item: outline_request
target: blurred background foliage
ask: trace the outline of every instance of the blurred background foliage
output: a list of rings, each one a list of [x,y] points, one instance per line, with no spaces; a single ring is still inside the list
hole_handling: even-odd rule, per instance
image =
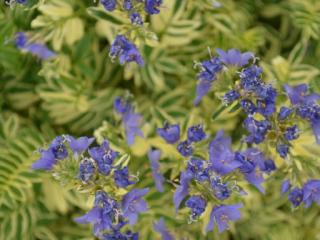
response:
[[[47,143],[57,134],[94,135],[99,139],[106,137],[117,145],[117,134],[113,124],[114,114],[112,107],[114,98],[128,91],[134,96],[137,111],[143,115],[145,122],[143,129],[146,139],[140,139],[129,149],[131,156],[130,168],[139,173],[141,186],[153,186],[153,181],[145,153],[151,145],[161,149],[164,154],[161,167],[167,178],[174,180],[184,164],[174,149],[169,147],[155,135],[155,128],[161,126],[164,121],[179,122],[185,128],[192,123],[203,123],[213,135],[221,127],[234,137],[235,146],[244,132],[238,129],[242,115],[229,109],[224,110],[213,120],[212,115],[219,110],[220,101],[212,91],[196,109],[192,105],[195,94],[196,74],[193,63],[209,58],[208,50],[236,48],[256,52],[265,71],[265,80],[271,82],[280,89],[282,84],[309,83],[314,91],[320,92],[320,0],[225,0],[214,6],[212,0],[165,0],[160,14],[149,19],[149,26],[145,29],[132,32],[145,59],[146,64],[143,68],[133,65],[121,66],[117,63],[112,63],[108,55],[109,44],[119,32],[127,31],[127,23],[120,13],[108,13],[93,0],[32,0],[25,6],[17,5],[9,7],[2,3],[0,9],[0,183],[0,240],[57,239],[93,239],[89,227],[76,225],[72,219],[90,208],[90,200],[86,196],[61,187],[46,175],[30,170],[31,162],[37,158],[36,150]],[[204,235],[202,221],[187,226],[187,212],[176,215],[172,204],[173,182],[166,183],[166,194],[157,193],[153,188],[147,199],[152,210],[140,216],[139,223],[135,228],[140,231],[141,239],[160,239],[152,230],[152,222],[163,215],[170,230],[183,239],[264,239],[268,240],[289,239],[320,239],[320,209],[315,206],[309,209],[300,209],[293,211],[285,198],[280,196],[280,185],[284,175],[280,170],[268,183],[267,194],[263,196],[253,189],[244,201],[243,218],[220,236],[216,231]],[[41,62],[32,56],[20,52],[13,44],[14,34],[19,31],[31,32],[32,39],[45,43],[59,54],[54,60]],[[319,164],[315,161],[320,153],[319,147],[314,145],[312,137],[307,135],[297,141],[295,155],[303,160],[296,164],[298,169],[309,169],[313,177],[320,177]]]

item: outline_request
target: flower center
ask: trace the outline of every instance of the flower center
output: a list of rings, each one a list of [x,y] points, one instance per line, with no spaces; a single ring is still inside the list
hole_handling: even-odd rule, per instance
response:
[[[220,220],[223,222],[227,222],[229,219],[227,215],[224,214],[220,216]]]

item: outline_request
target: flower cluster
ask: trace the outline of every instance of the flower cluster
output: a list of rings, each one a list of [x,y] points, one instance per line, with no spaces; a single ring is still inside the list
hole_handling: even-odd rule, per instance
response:
[[[234,182],[226,180],[233,174],[236,176],[242,175],[250,183],[263,193],[265,189],[260,185],[264,180],[264,174],[269,174],[276,169],[275,163],[270,159],[266,159],[262,152],[255,148],[249,148],[242,152],[234,152],[231,148],[231,139],[225,136],[223,131],[219,131],[213,140],[209,143],[209,160],[205,160],[195,156],[187,155],[189,157],[188,163],[185,171],[181,172],[180,177],[180,184],[177,188],[174,195],[174,203],[177,211],[185,198],[192,193],[185,203],[186,207],[190,208],[190,218],[192,221],[198,218],[205,210],[207,206],[207,202],[217,203],[211,210],[210,221],[207,227],[207,231],[213,230],[214,220],[217,224],[220,232],[224,231],[228,226],[228,221],[233,221],[241,218],[238,209],[243,205],[239,204],[232,205],[223,203],[228,200],[234,191],[241,195],[247,194]],[[164,128],[158,129],[158,134],[170,144],[178,141],[179,137],[179,125],[166,125]],[[188,129],[188,140],[192,139],[203,140],[206,135],[202,127],[193,126]],[[179,144],[177,149],[183,156],[187,156],[180,152]]]
[[[320,97],[318,94],[307,94],[308,88],[306,84],[291,87],[288,85],[284,85],[284,89],[291,102],[292,106],[288,107],[282,106],[277,112],[276,105],[277,90],[271,85],[262,80],[263,69],[257,65],[257,59],[254,54],[249,52],[243,53],[234,49],[227,51],[217,49],[218,56],[201,63],[201,70],[198,76],[199,82],[197,88],[197,96],[195,102],[198,103],[204,95],[208,92],[213,81],[216,80],[216,76],[219,72],[231,70],[235,68],[238,70],[233,78],[232,89],[226,92],[222,98],[223,103],[228,106],[236,102],[237,106],[241,107],[247,116],[243,123],[249,134],[244,140],[250,144],[259,144],[267,142],[273,142],[277,152],[282,158],[286,158],[290,151],[291,142],[299,137],[300,131],[296,122],[296,116],[306,120],[310,123],[316,137],[317,142],[320,143],[320,107],[316,102]]]
[[[75,221],[81,224],[93,224],[94,235],[103,240],[112,239],[138,239],[138,233],[132,233],[131,231],[121,232],[121,230],[126,224],[134,225],[137,221],[138,213],[148,211],[147,203],[141,198],[149,192],[148,188],[140,189],[132,188],[120,197],[112,192],[106,192],[104,189],[105,182],[113,181],[113,188],[118,189],[126,189],[136,183],[135,178],[129,174],[128,166],[122,166],[121,162],[116,164],[115,160],[120,154],[113,150],[106,139],[98,146],[90,147],[95,138],[81,137],[77,139],[68,135],[56,137],[51,143],[48,148],[44,150],[40,150],[41,158],[32,165],[32,169],[39,169],[55,171],[55,166],[64,163],[63,159],[67,161],[75,160],[78,171],[74,177],[82,187],[94,192],[95,196],[94,206],[90,211],[81,217],[76,218]]]
[[[118,4],[119,8],[125,10],[128,14],[132,24],[141,25],[143,25],[143,22],[142,17],[140,13],[142,8],[144,10],[146,14],[155,15],[153,14],[157,14],[161,11],[159,9],[163,2],[162,0],[123,0],[119,1],[115,0],[100,0],[101,3],[105,9],[105,10],[110,12],[114,11],[117,7]]]
[[[164,1],[160,0],[123,0],[119,1],[115,0],[100,0],[101,3],[105,9],[107,11],[111,12],[118,8],[128,14],[132,27],[143,27],[144,22],[142,17],[147,14],[152,15],[157,14],[161,11],[159,9]],[[119,58],[120,64],[124,64],[127,62],[135,62],[142,67],[144,65],[144,61],[136,45],[127,37],[123,35],[117,35],[110,48],[109,55],[112,59]]]
[[[32,54],[36,56],[40,59],[45,60],[55,57],[56,55],[53,51],[49,50],[45,45],[38,43],[29,43],[28,40],[27,35],[23,32],[18,32],[15,37],[15,44],[17,48],[25,52],[31,53]]]
[[[134,43],[133,43],[123,35],[118,35],[115,39],[112,44],[109,52],[109,56],[113,59],[115,58],[119,58],[120,64],[124,64],[127,62],[135,62],[139,65],[142,66],[144,65],[144,61],[138,49]]]
[[[209,91],[211,87],[213,82],[217,79],[217,75],[223,70],[225,66],[231,65],[232,66],[241,67],[247,64],[251,58],[255,56],[250,52],[242,53],[236,49],[232,49],[226,52],[220,49],[216,49],[219,56],[213,57],[209,60],[204,61],[198,64],[200,67],[200,73],[197,75],[198,81],[196,92],[197,96],[194,102],[195,105],[199,104],[201,100]],[[227,97],[226,101],[233,101],[241,97],[237,91],[231,91],[225,96]]]
[[[235,172],[240,172],[248,182],[264,193],[265,191],[261,184],[264,180],[263,174],[268,174],[277,169],[274,161],[268,157],[257,147],[251,145],[264,145],[264,150],[274,146],[279,156],[286,159],[290,152],[291,142],[299,138],[301,132],[298,119],[306,120],[312,127],[317,143],[320,143],[320,106],[317,102],[320,98],[318,94],[308,94],[308,87],[305,83],[295,86],[284,85],[285,94],[290,98],[291,106],[281,106],[277,112],[276,103],[278,93],[274,87],[262,80],[262,68],[257,65],[257,58],[250,52],[243,53],[234,49],[227,52],[217,49],[218,56],[214,57],[207,61],[200,63],[201,70],[197,77],[199,81],[197,86],[195,104],[199,103],[202,98],[210,89],[213,82],[217,80],[220,72],[229,70],[235,74],[232,78],[232,85],[230,90],[224,93],[222,100],[226,106],[232,105],[240,107],[246,115],[243,125],[249,134],[244,138],[249,147],[244,151],[233,152],[230,147],[231,140],[223,136],[223,132],[219,131],[209,147],[209,162],[191,157],[188,163],[187,170],[181,173],[180,184],[175,193],[175,203],[177,209],[184,198],[190,193],[189,189],[195,181],[197,187],[204,184],[203,190],[209,182],[211,194],[215,199],[222,200],[229,198],[232,190],[228,188],[228,183],[224,183],[221,179],[224,175],[229,175]],[[320,180],[310,180],[305,183],[302,188],[296,187],[292,188],[290,182],[287,180],[283,182],[282,193],[289,192],[289,199],[293,206],[297,208],[302,202],[308,208],[314,201],[320,204]],[[190,208],[192,218],[201,215],[205,208],[205,198],[209,194],[202,194],[202,196],[192,196],[186,202],[186,206]],[[213,220],[211,215],[209,230],[213,225]],[[219,230],[224,229],[217,221]],[[218,177],[218,184],[214,183]],[[238,210],[233,210],[236,215]],[[236,173],[235,176],[240,176]]]
[[[320,205],[320,180],[317,180],[313,179],[308,181],[304,184],[302,188],[296,187],[292,188],[292,187],[289,180],[286,180],[283,182],[281,190],[282,194],[289,192],[288,197],[289,201],[291,202],[293,207],[298,207],[302,202],[306,208],[310,206],[313,202],[315,202]]]

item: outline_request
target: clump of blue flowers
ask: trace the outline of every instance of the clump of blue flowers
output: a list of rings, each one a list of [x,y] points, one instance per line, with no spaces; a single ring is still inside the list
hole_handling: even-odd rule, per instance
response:
[[[308,94],[308,86],[304,84],[295,86],[283,85],[285,92],[291,102],[291,106],[284,106],[277,107],[277,97],[279,93],[273,85],[263,80],[263,70],[258,64],[258,60],[253,53],[249,52],[242,53],[238,50],[233,49],[228,51],[217,49],[218,56],[214,56],[210,59],[196,65],[201,67],[197,76],[198,80],[195,102],[196,106],[208,92],[215,81],[222,81],[223,72],[229,71],[233,74],[230,89],[222,95],[221,99],[224,106],[242,110],[244,115],[243,126],[248,134],[243,138],[241,147],[237,151],[233,151],[231,138],[226,136],[222,130],[218,131],[213,139],[209,142],[207,154],[203,152],[203,141],[210,139],[210,134],[206,133],[203,125],[195,125],[188,128],[186,139],[180,139],[183,134],[179,124],[173,124],[165,123],[163,127],[157,129],[157,133],[167,144],[174,145],[181,157],[187,159],[186,169],[179,174],[179,184],[176,188],[173,199],[177,213],[183,204],[189,209],[191,222],[197,221],[210,205],[211,209],[210,218],[206,230],[211,231],[216,223],[220,233],[229,227],[229,221],[234,221],[240,219],[240,213],[241,203],[235,204],[231,202],[235,195],[243,196],[247,194],[237,182],[244,180],[262,193],[266,192],[263,182],[278,168],[273,160],[276,156],[270,153],[271,148],[282,158],[287,160],[291,154],[290,150],[295,140],[299,138],[302,133],[300,120],[308,121],[319,144],[319,118],[320,114],[318,101],[320,97],[318,94]],[[294,208],[302,204],[307,208],[314,202],[320,204],[320,180],[312,179],[299,186],[292,186],[289,180],[285,180],[281,188],[282,193],[288,192],[288,198]]]
[[[59,176],[61,171],[68,171],[73,174],[72,178],[73,182],[86,192],[92,192],[94,195],[94,204],[91,210],[84,215],[75,219],[75,221],[81,224],[93,224],[94,235],[100,239],[138,239],[138,233],[134,233],[129,231],[121,231],[127,224],[134,225],[137,221],[139,214],[148,210],[147,204],[143,198],[148,192],[149,188],[140,189],[134,188],[137,178],[129,173],[129,168],[122,162],[115,162],[119,157],[119,152],[112,149],[108,140],[104,140],[99,146],[90,146],[94,143],[94,138],[82,137],[78,138],[68,135],[57,136],[49,145],[48,148],[39,150],[41,157],[32,166],[33,169],[40,169],[52,172],[54,176]],[[126,189],[126,193],[121,196],[115,194],[116,189]],[[104,187],[106,183],[112,184],[113,190],[107,192]],[[72,173],[71,168],[77,170]],[[73,165],[69,170],[70,164]]]
[[[187,139],[178,143],[180,136],[180,128],[178,124],[171,124],[166,123],[163,128],[158,128],[158,134],[169,144],[177,144],[177,150],[182,156],[188,158],[187,166],[185,171],[181,172],[180,177],[180,184],[176,189],[174,196],[174,203],[177,212],[182,202],[187,198],[185,202],[185,206],[190,209],[190,220],[195,221],[205,212],[208,202],[216,203],[216,206],[212,208],[211,212],[210,222],[207,227],[207,231],[213,230],[214,221],[216,221],[219,227],[219,232],[226,229],[229,221],[240,219],[240,213],[235,217],[228,218],[228,212],[226,212],[224,217],[216,217],[219,212],[217,209],[224,209],[228,210],[233,205],[224,205],[223,202],[230,197],[232,193],[245,194],[236,183],[231,181],[227,181],[227,175],[233,172],[241,172],[240,168],[245,168],[245,163],[239,161],[236,153],[231,150],[231,139],[226,137],[221,130],[214,139],[209,143],[209,161],[193,155],[193,150],[197,148],[197,143],[202,141],[207,138],[203,125],[194,125],[189,127],[187,131]],[[263,171],[273,171],[266,167],[265,161],[262,156],[259,163]],[[259,167],[257,162],[252,162],[253,167],[247,171],[252,172]],[[249,182],[255,185],[256,181],[253,177],[249,178]]]
[[[111,46],[110,50],[109,55],[112,59],[117,58],[119,58],[120,64],[122,64],[122,65],[127,62],[135,62],[139,65],[142,66],[144,65],[144,61],[139,51],[135,45],[134,43],[133,43],[123,35],[118,35],[115,39]]]
[[[144,19],[149,15],[154,15],[160,13],[160,8],[164,2],[161,0],[123,0],[119,1],[115,0],[100,0],[100,2],[106,11],[111,12],[117,9],[125,13],[130,21],[131,25],[127,27],[129,28],[128,34],[120,35],[122,34],[117,35],[110,48],[109,55],[112,59],[118,58],[121,65],[131,62],[136,62],[139,66],[143,66],[144,62],[143,58],[134,42],[135,39],[131,39],[129,38],[131,30],[140,31],[145,31],[144,24]]]

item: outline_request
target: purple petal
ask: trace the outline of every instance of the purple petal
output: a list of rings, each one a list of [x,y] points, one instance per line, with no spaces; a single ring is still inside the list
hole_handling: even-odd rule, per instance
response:
[[[163,183],[165,179],[159,171],[159,165],[158,160],[160,159],[161,155],[161,151],[159,150],[154,150],[150,149],[148,153],[148,157],[150,161],[151,165],[152,172],[153,178],[154,178],[156,187],[159,192],[163,192],[164,191],[163,187]]]
[[[147,194],[150,188],[138,189],[133,188],[132,190],[125,195],[124,196],[122,200],[122,208],[126,211],[131,203],[134,201],[140,200],[143,196]]]
[[[306,84],[302,84],[292,87],[288,86],[290,85],[285,84],[284,87],[285,90],[292,104],[294,105],[298,104],[302,102],[304,98],[304,96],[307,92],[308,91],[308,87]]]
[[[313,131],[314,134],[316,139],[317,144],[320,144],[320,121],[313,121],[311,124]]]
[[[250,59],[254,57],[254,53],[250,52],[246,52],[242,54],[241,57],[240,66],[243,66],[247,64]]]
[[[98,208],[99,207],[94,207],[86,214],[80,217],[74,219],[77,223],[82,224],[94,223],[98,222],[101,218],[102,214],[102,209]]]
[[[174,239],[172,235],[170,233],[166,228],[164,221],[164,220],[162,217],[158,222],[154,223],[154,229],[155,231],[160,233],[162,237],[162,240],[172,240]]]
[[[230,49],[227,54],[228,54],[228,64],[235,65],[237,65],[238,62],[241,61],[241,54],[239,50],[234,49]]]
[[[320,95],[315,93],[311,94],[307,96],[306,95],[304,99],[306,104],[315,102],[316,101],[320,99]]]
[[[285,193],[290,189],[291,185],[289,180],[284,180],[286,181],[283,181],[281,188],[281,193],[284,194]]]
[[[129,212],[129,213],[125,215],[125,214],[123,215],[129,219],[129,223],[131,226],[135,225],[135,222],[136,224],[138,218],[138,214],[134,212]]]
[[[196,99],[194,101],[194,105],[198,105],[203,97],[208,93],[211,87],[212,83],[212,82],[205,80],[200,80],[197,85],[196,92]]]
[[[249,173],[245,173],[245,177],[247,181],[256,187],[261,193],[265,193],[265,189],[261,186],[261,183],[265,182],[263,176],[261,171],[257,170],[257,169]]]
[[[125,114],[123,118],[124,123],[126,131],[127,142],[129,146],[133,144],[135,139],[135,136],[138,136],[143,137],[143,134],[141,130],[140,131],[140,126],[142,122],[142,116],[139,114],[137,114],[129,112],[130,113]]]
[[[152,150],[151,148],[148,152],[148,158],[150,161],[153,168],[158,169],[159,165],[158,166],[158,162],[160,159],[161,155],[161,151],[159,150]]]
[[[57,55],[52,51],[50,50],[45,46],[41,44],[35,43],[27,45],[22,49],[24,49],[29,52],[35,55],[41,59],[46,60],[50,58],[54,57]]]
[[[228,56],[226,52],[224,50],[220,49],[216,49],[216,51],[219,56],[221,61],[225,63],[228,61]]]
[[[32,169],[38,169],[51,170],[56,162],[56,160],[52,151],[50,150],[43,150],[41,153],[41,158],[39,160],[32,164]]]
[[[215,213],[214,211],[214,207],[213,207],[210,214],[210,219],[206,227],[206,232],[208,232],[212,230],[213,230],[214,226],[214,222],[215,218],[214,213]]]
[[[183,200],[189,193],[189,182],[191,181],[192,177],[186,172],[182,172],[180,178],[180,184],[182,184],[178,187],[177,188],[174,194],[174,203],[176,211],[178,211],[180,205]]]
[[[79,154],[80,154],[88,148],[92,143],[95,139],[93,138],[83,137],[79,137],[81,138],[76,139],[71,136],[66,137],[68,138],[69,143],[70,147],[74,153]]]

